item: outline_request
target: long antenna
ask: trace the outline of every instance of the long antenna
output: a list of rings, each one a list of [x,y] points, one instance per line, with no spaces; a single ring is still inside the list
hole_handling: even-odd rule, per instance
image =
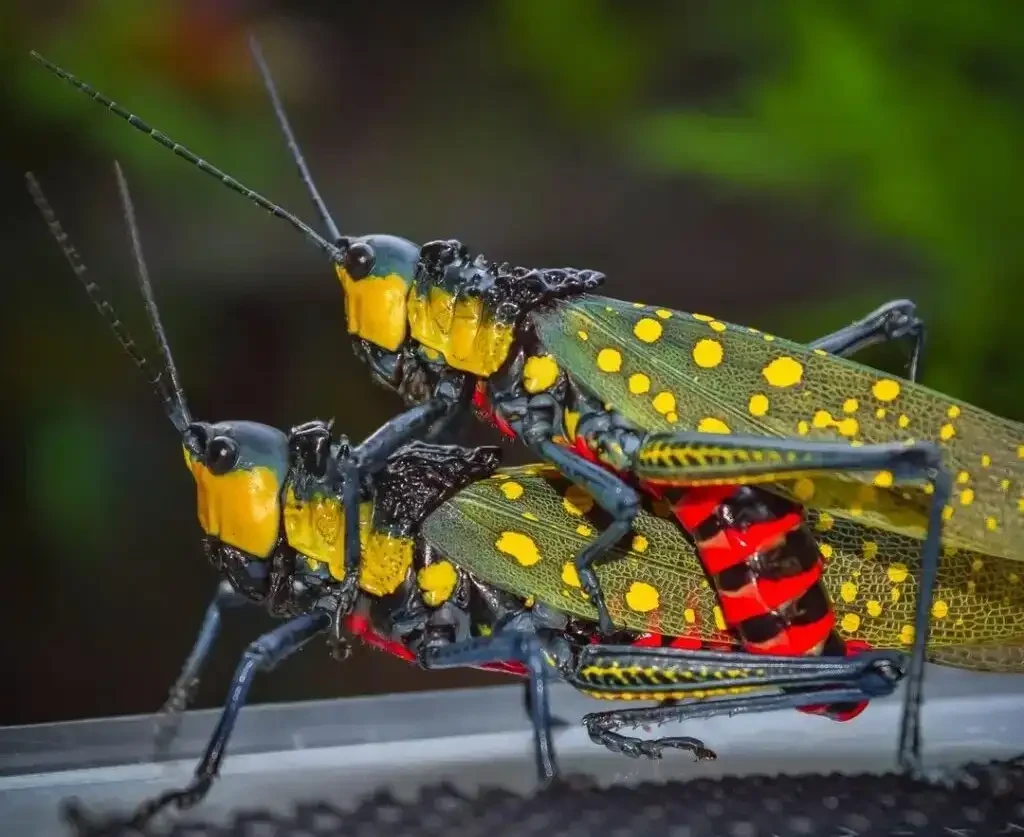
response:
[[[178,373],[157,306],[144,256],[134,205],[130,193],[127,181],[119,162],[115,161],[114,165],[125,219],[130,235],[135,259],[137,280],[143,297],[145,308],[169,377],[171,389],[177,404],[178,411],[185,425],[191,424],[191,419]]]
[[[330,238],[336,243],[342,240],[342,235],[319,192],[296,140],[260,45],[255,35],[249,35],[250,51],[258,69],[271,102],[274,113],[280,128],[285,137],[287,145],[316,210]]]
[[[180,413],[178,405],[167,390],[162,374],[154,374],[148,361],[138,348],[134,340],[102,293],[98,285],[87,276],[87,268],[59,221],[36,178],[30,171],[25,176],[28,190],[49,229],[94,306],[110,327],[119,343],[140,370],[165,408],[167,415],[178,430],[183,433],[188,427]]]
[[[162,132],[151,127],[139,117],[128,111],[87,84],[48,60],[33,50],[30,55],[51,72],[112,112],[155,141],[219,181],[230,189],[244,196],[271,214],[288,222],[336,263],[342,263],[344,255],[343,250],[323,237],[297,217],[201,158]]]

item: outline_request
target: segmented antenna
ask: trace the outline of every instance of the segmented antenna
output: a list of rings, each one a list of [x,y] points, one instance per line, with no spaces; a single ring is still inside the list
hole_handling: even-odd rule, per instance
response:
[[[302,152],[298,145],[278,93],[269,68],[264,58],[261,47],[255,35],[249,35],[250,51],[258,69],[271,102],[274,113],[280,128],[285,137],[288,148],[316,210],[330,238],[337,243],[343,239],[339,229],[329,211],[316,186]]]
[[[163,146],[219,181],[230,189],[244,196],[271,214],[284,220],[305,235],[305,237],[337,263],[342,263],[344,253],[340,248],[327,240],[293,214],[236,180],[163,133],[151,127],[139,117],[128,111],[87,84],[48,60],[33,50],[30,55],[51,72]]]
[[[87,268],[63,228],[33,173],[27,172],[25,176],[28,190],[44,221],[63,252],[75,275],[83,286],[94,306],[110,327],[119,343],[140,370],[165,408],[166,413],[179,431],[183,433],[187,428],[187,424],[180,413],[178,405],[168,391],[162,374],[153,373],[151,366],[139,349],[131,335],[119,319],[113,308],[103,295],[98,285],[87,276]]]
[[[159,348],[170,382],[170,388],[176,402],[178,412],[185,426],[191,424],[191,419],[178,373],[162,322],[151,283],[144,255],[135,211],[126,178],[119,163],[115,161],[114,166],[125,219],[130,234],[136,266],[136,274],[148,318]]]

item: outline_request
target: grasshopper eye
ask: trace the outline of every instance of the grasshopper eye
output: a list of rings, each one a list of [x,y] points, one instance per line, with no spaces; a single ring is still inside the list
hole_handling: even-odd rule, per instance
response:
[[[371,272],[375,263],[375,251],[370,245],[362,242],[357,242],[347,249],[344,259],[344,267],[352,279],[357,280],[364,278]]]
[[[211,473],[218,475],[222,475],[232,470],[237,464],[239,457],[239,447],[235,440],[225,436],[218,436],[213,439],[207,447],[204,459],[204,463]]]

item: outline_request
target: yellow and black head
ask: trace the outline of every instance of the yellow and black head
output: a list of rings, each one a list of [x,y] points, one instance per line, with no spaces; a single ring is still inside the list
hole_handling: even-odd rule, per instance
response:
[[[392,235],[378,234],[352,238],[339,237],[336,243],[343,254],[341,261],[335,263],[335,271],[344,291],[347,331],[387,351],[396,351],[407,338],[407,298],[414,279],[419,258],[419,247],[411,241]]]
[[[30,193],[88,295],[121,344],[147,378],[182,440],[186,465],[196,481],[199,522],[210,546],[228,546],[242,554],[243,564],[267,564],[282,534],[281,498],[289,464],[288,436],[275,428],[245,420],[213,424],[192,420],[150,285],[126,182],[119,166],[115,167],[135,255],[137,275],[147,314],[164,362],[164,370],[156,374],[88,273],[32,174],[26,174]],[[266,572],[254,569],[254,578],[266,578]]]

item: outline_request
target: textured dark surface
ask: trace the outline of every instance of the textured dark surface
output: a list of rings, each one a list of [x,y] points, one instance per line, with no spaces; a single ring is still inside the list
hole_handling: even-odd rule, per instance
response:
[[[485,789],[467,796],[446,785],[425,787],[414,802],[399,801],[385,792],[370,797],[348,811],[323,802],[301,804],[287,817],[254,811],[238,812],[227,826],[182,825],[144,833],[187,837],[425,837],[439,835],[502,837],[537,835],[548,837],[628,837],[632,835],[670,835],[676,837],[756,837],[772,835],[826,835],[844,837],[875,835],[952,835],[976,837],[1024,832],[1024,756],[1011,761],[968,766],[945,781],[923,782],[890,775],[820,775],[732,778],[602,788],[582,781],[558,786],[526,797],[501,789]],[[126,837],[139,833],[128,830],[102,831],[103,837]]]

